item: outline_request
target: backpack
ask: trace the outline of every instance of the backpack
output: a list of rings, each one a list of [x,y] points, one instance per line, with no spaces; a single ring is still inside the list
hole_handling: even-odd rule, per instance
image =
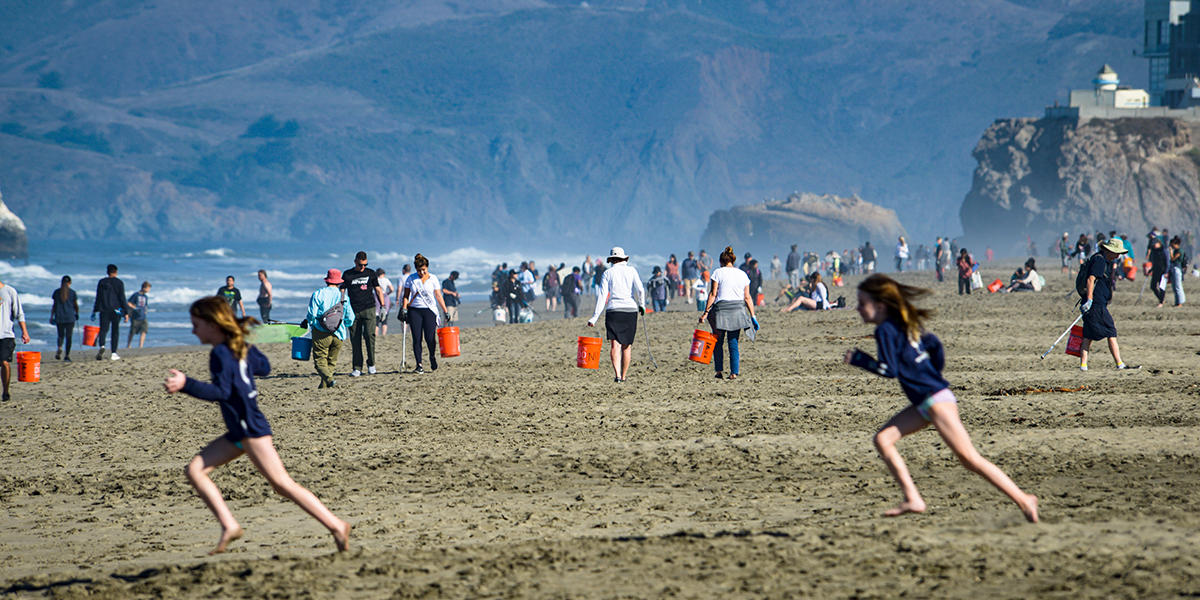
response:
[[[344,316],[344,310],[343,301],[345,296],[344,291],[340,296],[337,304],[325,311],[320,317],[320,323],[328,332],[336,332],[343,322]]]
[[[1095,254],[1082,265],[1076,278],[1075,285],[1076,290],[1081,299],[1086,299],[1087,295],[1087,281],[1091,267],[1092,261],[1099,259],[1100,260],[1105,260],[1101,254]]]

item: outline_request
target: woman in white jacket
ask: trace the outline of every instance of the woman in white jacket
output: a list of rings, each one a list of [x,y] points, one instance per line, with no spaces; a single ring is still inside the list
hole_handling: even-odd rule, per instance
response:
[[[596,307],[593,315],[587,323],[587,327],[594,327],[603,311],[605,315],[607,339],[611,341],[611,358],[614,371],[614,382],[624,382],[631,362],[632,351],[631,347],[636,333],[638,314],[644,314],[644,288],[636,269],[628,265],[629,258],[621,247],[613,247],[607,260],[611,266],[603,272],[598,290]]]

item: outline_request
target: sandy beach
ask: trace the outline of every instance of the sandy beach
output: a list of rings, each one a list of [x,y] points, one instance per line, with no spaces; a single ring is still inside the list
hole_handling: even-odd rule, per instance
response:
[[[743,342],[741,380],[714,380],[711,368],[685,359],[698,313],[679,302],[649,317],[638,334],[629,381],[614,385],[606,356],[596,372],[575,368],[576,336],[603,334],[558,314],[527,325],[463,329],[461,357],[444,359],[437,373],[400,373],[401,335],[379,339],[379,374],[354,379],[342,374],[334,391],[318,390],[311,363],[291,360],[286,344],[263,346],[275,370],[257,383],[279,452],[292,476],[355,526],[351,552],[338,554],[321,525],[278,495],[244,458],[213,474],[247,533],[222,556],[207,557],[220,529],[182,474],[188,459],[224,430],[217,406],[161,389],[169,367],[207,379],[207,347],[124,353],[122,361],[95,361],[80,348],[72,365],[44,358],[41,383],[14,383],[13,400],[0,405],[5,441],[0,446],[0,595],[62,597],[572,598],[929,597],[1175,598],[1200,596],[1200,381],[1200,284],[1188,277],[1189,305],[1154,308],[1150,291],[1135,305],[1142,282],[1120,282],[1112,308],[1125,360],[1143,369],[1119,373],[1100,344],[1087,374],[1059,347],[1044,360],[1037,358],[1075,317],[1068,278],[1050,269],[1044,293],[956,295],[954,281],[933,285],[931,272],[903,274],[901,281],[935,287],[933,331],[947,344],[946,375],[959,398],[962,418],[979,450],[1040,500],[1042,523],[1030,525],[1008,499],[962,467],[931,429],[899,443],[930,510],[923,515],[883,518],[901,495],[871,445],[871,434],[906,402],[897,384],[841,364],[844,350],[857,346],[874,353],[871,331],[852,309],[782,314],[764,306],[758,340]],[[984,279],[1007,278],[1013,267],[985,268]],[[831,290],[854,304],[851,286]],[[339,366],[349,371],[350,351],[344,346]]]

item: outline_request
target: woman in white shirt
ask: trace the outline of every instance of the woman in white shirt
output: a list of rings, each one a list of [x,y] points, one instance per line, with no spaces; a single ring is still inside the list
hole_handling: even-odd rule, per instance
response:
[[[700,318],[700,322],[707,321],[717,339],[714,351],[715,378],[723,378],[723,344],[728,340],[730,359],[730,372],[729,379],[736,379],[740,373],[740,355],[738,345],[740,331],[754,326],[754,302],[751,296],[750,280],[745,272],[733,266],[736,261],[736,256],[731,247],[726,247],[719,257],[721,267],[712,272],[707,306]]]
[[[825,310],[831,308],[828,298],[828,289],[822,281],[822,277],[819,271],[811,273],[807,278],[808,284],[808,295],[800,295],[789,305],[779,312],[789,312],[801,308],[808,310]]]
[[[909,249],[904,236],[899,236],[899,240],[897,244],[895,253],[896,263],[896,271],[900,273],[903,269],[903,264],[909,257]]]
[[[423,334],[430,356],[431,371],[436,371],[438,367],[436,356],[436,330],[440,321],[439,314],[444,314],[446,311],[439,278],[429,273],[428,259],[418,253],[412,261],[416,271],[404,281],[401,311],[402,319],[406,318],[412,332],[414,357],[416,362],[415,373],[423,373],[421,339]],[[441,313],[434,312],[440,307]]]
[[[587,323],[587,327],[594,327],[602,311],[605,315],[607,339],[611,341],[611,358],[614,371],[614,382],[624,382],[631,362],[632,351],[631,347],[636,333],[638,314],[644,314],[644,288],[636,269],[628,265],[629,258],[621,247],[613,247],[607,260],[611,266],[603,272],[597,294],[597,301],[593,317]]]

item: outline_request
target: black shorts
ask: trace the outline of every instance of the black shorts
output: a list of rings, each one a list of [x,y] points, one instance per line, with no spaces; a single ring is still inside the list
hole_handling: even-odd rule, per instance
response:
[[[619,344],[623,346],[630,346],[633,342],[636,333],[638,312],[606,311],[605,316],[605,320],[607,339],[614,340]]]
[[[12,362],[16,344],[15,338],[4,338],[0,340],[0,362]]]

